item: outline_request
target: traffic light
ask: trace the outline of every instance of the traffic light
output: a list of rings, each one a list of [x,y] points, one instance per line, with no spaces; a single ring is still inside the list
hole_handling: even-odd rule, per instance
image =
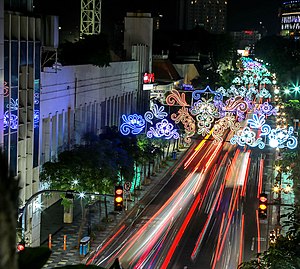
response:
[[[20,252],[24,250],[25,248],[25,243],[23,242],[19,242],[17,245],[17,252]]]
[[[122,211],[123,207],[123,186],[115,186],[114,201],[114,210],[117,211]]]
[[[266,218],[267,216],[267,207],[268,197],[266,193],[261,193],[259,197],[259,209],[258,213],[260,218]]]

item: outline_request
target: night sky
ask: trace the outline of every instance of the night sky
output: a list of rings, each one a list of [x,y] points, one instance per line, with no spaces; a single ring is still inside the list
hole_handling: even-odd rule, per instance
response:
[[[251,29],[260,30],[260,21],[267,31],[267,34],[275,34],[279,27],[278,9],[283,1],[281,0],[228,0],[228,31],[237,30],[244,30],[246,29],[253,30]]]
[[[274,34],[279,31],[279,25],[278,10],[283,0],[228,0],[228,31],[249,30],[262,30],[259,22],[261,22],[268,34]],[[134,0],[102,0],[102,8],[104,8],[102,15],[104,20],[107,16],[112,20],[122,20],[127,12],[140,10],[154,14],[155,12],[164,13],[164,14],[169,13],[170,21],[172,21],[172,17],[174,13],[174,4],[175,0],[154,0],[150,1]],[[51,1],[39,0],[34,1],[42,4],[49,3],[45,9],[49,13],[60,13],[64,16],[67,9],[69,15],[76,12],[79,16],[80,8],[80,0],[53,0]],[[59,10],[62,12],[54,12]]]

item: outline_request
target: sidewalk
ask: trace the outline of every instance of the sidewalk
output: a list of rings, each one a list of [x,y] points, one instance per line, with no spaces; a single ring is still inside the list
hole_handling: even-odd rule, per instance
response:
[[[72,224],[65,224],[63,228],[53,236],[52,234],[52,253],[49,259],[43,268],[53,268],[61,266],[79,264],[85,258],[79,255],[79,249],[77,249],[78,243],[78,233],[82,217],[80,213],[78,216],[74,216],[74,220]],[[102,215],[101,212],[101,203],[95,206],[93,213],[91,216],[92,232],[94,238],[91,243],[91,247],[90,251],[92,251],[96,248],[112,234],[117,227],[126,217],[133,208],[138,200],[129,202],[127,203],[128,210],[118,213],[114,211],[113,197],[108,197],[107,202],[107,210],[110,222],[102,222],[99,226],[99,219],[104,217],[102,208]],[[186,152],[187,148],[184,148],[177,151],[177,159],[167,161],[166,167],[157,172],[155,176],[152,176],[148,185],[142,185],[142,188],[139,192],[139,200],[143,197],[163,178],[165,174],[175,166],[178,160]],[[88,233],[88,227],[86,223],[82,234],[84,238]],[[64,241],[64,235],[66,235],[66,250],[63,249]],[[47,247],[47,244],[43,245]]]

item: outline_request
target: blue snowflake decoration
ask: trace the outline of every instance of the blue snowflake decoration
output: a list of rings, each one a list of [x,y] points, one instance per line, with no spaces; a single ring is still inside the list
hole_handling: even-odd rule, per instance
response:
[[[176,129],[175,130],[173,124],[168,122],[167,119],[163,119],[163,120],[159,122],[156,124],[156,128],[150,127],[148,133],[147,131],[147,136],[148,138],[152,138],[154,137],[159,138],[164,137],[165,139],[169,139],[173,138],[174,139],[178,139],[179,137],[179,135]]]
[[[136,135],[141,133],[145,127],[146,123],[142,116],[140,115],[135,114],[131,115],[128,115],[128,118],[126,115],[122,115],[122,120],[125,122],[121,124],[120,128],[120,132],[124,135],[132,134]]]
[[[252,119],[248,119],[248,123],[250,127],[256,129],[260,129],[261,131],[260,136],[264,136],[268,135],[271,131],[271,127],[267,124],[265,124],[265,118],[264,114],[263,114],[258,117],[258,115],[257,114],[253,114],[253,118]]]

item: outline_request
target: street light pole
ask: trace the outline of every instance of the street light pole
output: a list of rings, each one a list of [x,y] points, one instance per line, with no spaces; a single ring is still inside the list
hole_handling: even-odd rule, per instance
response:
[[[47,189],[45,190],[41,190],[32,195],[26,202],[24,206],[21,208],[22,212],[21,232],[22,240],[25,240],[26,225],[27,219],[26,220],[27,213],[27,209],[29,205],[37,196],[47,193],[66,193],[71,194],[71,193],[79,195],[81,195],[81,193],[76,191],[68,190],[69,191],[63,190],[51,190]],[[109,196],[113,197],[113,195],[108,194],[90,193],[85,193],[85,195],[103,196],[104,196],[104,199],[106,205],[106,197]]]

